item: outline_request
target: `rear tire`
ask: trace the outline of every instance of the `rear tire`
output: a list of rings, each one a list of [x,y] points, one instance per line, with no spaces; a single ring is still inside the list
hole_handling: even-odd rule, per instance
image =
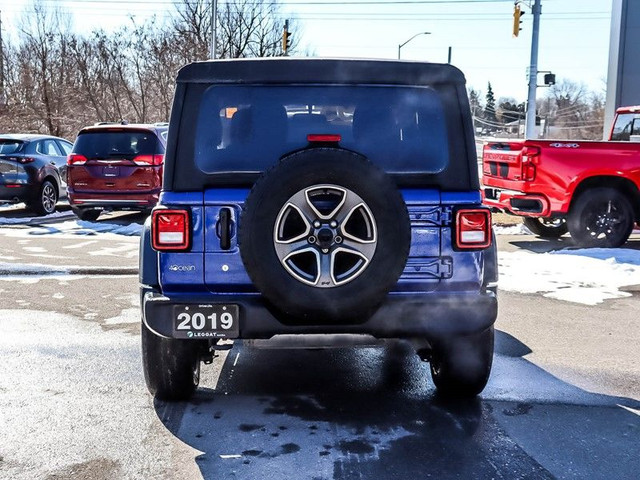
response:
[[[491,371],[494,347],[494,326],[479,333],[442,340],[434,342],[430,365],[431,376],[439,394],[447,397],[458,398],[468,398],[478,395],[486,385]]]
[[[525,226],[535,235],[542,238],[558,238],[568,232],[567,220],[563,218],[553,218],[525,217],[523,220]]]
[[[199,342],[195,341],[164,338],[157,335],[148,329],[146,325],[142,323],[141,335],[142,345],[142,361],[146,385],[150,393],[160,400],[175,401],[185,401],[191,398],[199,384],[200,368]]]
[[[33,201],[29,203],[29,206],[33,211],[39,215],[48,215],[54,213],[58,199],[58,190],[51,180],[46,180],[42,183],[37,196]]]
[[[593,247],[614,248],[619,247],[626,242],[632,231],[635,222],[633,207],[627,196],[613,188],[602,187],[590,189],[584,192],[576,199],[570,210],[568,220],[568,226],[571,236],[577,245],[581,247]]]
[[[101,211],[96,209],[83,209],[73,208],[74,213],[80,220],[87,221],[96,221],[100,215]]]

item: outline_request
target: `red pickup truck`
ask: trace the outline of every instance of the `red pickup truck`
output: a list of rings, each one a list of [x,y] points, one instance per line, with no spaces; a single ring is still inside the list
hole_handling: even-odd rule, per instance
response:
[[[524,217],[524,224],[536,235],[549,238],[559,237],[568,231],[577,245],[585,247],[618,247],[626,242],[636,222],[640,221],[640,106],[618,108],[609,141],[540,140],[490,141],[485,143],[483,151],[483,189],[484,203],[501,211]]]

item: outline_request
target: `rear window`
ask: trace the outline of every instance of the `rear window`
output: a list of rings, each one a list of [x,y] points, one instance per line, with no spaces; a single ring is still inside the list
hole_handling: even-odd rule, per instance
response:
[[[386,171],[392,173],[438,173],[446,168],[449,158],[449,146],[444,110],[437,92],[430,87],[342,86],[315,86],[299,85],[277,86],[227,86],[215,85],[204,91],[199,110],[194,153],[196,164],[204,173],[239,172],[257,172],[264,171],[286,153],[307,147],[309,134],[324,134],[339,135],[341,147],[363,154]]]
[[[7,139],[0,139],[0,154],[13,154],[18,152],[22,149],[23,145],[22,141]]]
[[[614,125],[611,137],[611,141],[630,141],[632,135],[640,135],[640,114],[628,113],[626,114],[619,114]]]
[[[119,158],[132,159],[139,155],[164,154],[164,149],[159,140],[153,132],[147,131],[123,130],[115,131],[90,131],[79,134],[74,146],[74,153],[85,156],[88,160],[95,159]]]

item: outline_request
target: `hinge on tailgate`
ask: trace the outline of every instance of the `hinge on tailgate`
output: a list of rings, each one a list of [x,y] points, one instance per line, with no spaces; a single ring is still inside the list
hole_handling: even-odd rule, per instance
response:
[[[453,259],[450,257],[441,257],[439,263],[439,274],[440,278],[447,279],[452,277],[453,273]]]
[[[440,212],[440,225],[443,226],[447,226],[451,224],[452,220],[452,207],[441,207]]]

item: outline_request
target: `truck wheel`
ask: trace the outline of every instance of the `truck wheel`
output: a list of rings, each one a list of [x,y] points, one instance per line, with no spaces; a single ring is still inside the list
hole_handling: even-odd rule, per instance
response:
[[[143,368],[146,384],[150,393],[160,400],[177,401],[190,399],[199,384],[200,369],[199,342],[184,340],[163,338],[153,333],[142,323],[141,335]]]
[[[633,228],[634,222],[634,213],[632,205],[628,198],[620,192],[612,188],[601,187],[592,189],[584,192],[577,198],[569,213],[568,226],[571,236],[579,247],[597,247],[614,248],[623,245],[627,240]]]
[[[101,212],[100,210],[94,209],[84,209],[72,208],[74,213],[80,220],[87,221],[93,221],[97,220]]]
[[[463,398],[472,397],[480,393],[486,385],[491,371],[494,347],[494,326],[479,333],[442,340],[434,343],[430,363],[431,376],[439,394],[449,397]]]
[[[523,220],[525,226],[535,235],[542,238],[558,238],[568,232],[568,229],[566,219],[562,218],[547,218],[526,217]]]

